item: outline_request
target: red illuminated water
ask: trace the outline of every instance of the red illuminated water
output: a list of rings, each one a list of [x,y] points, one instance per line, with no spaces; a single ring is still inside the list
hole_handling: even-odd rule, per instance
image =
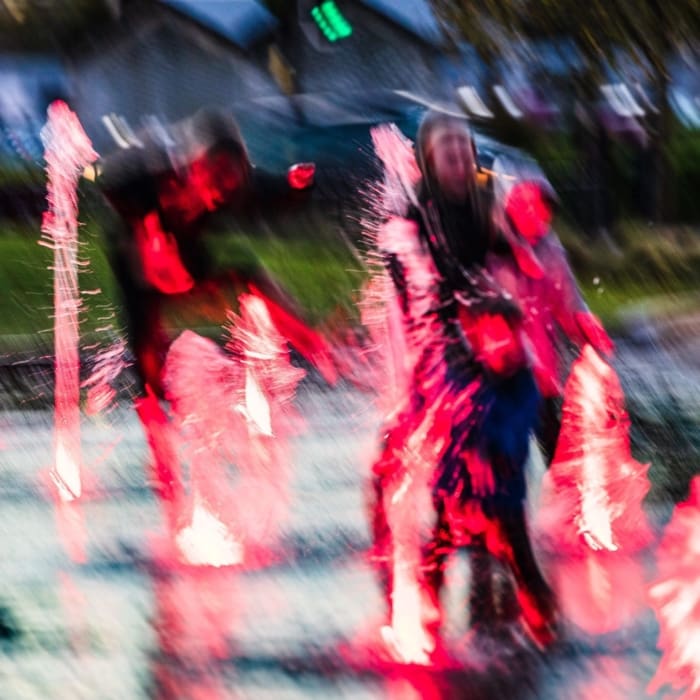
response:
[[[262,548],[269,548],[274,542],[287,514],[291,471],[288,439],[300,426],[291,403],[304,371],[290,365],[288,345],[273,323],[265,301],[254,295],[241,295],[239,316],[231,313],[227,330],[230,338],[225,351],[209,340],[189,331],[184,332],[172,345],[166,362],[165,381],[175,421],[169,429],[176,430],[185,459],[189,465],[189,487],[185,496],[177,499],[175,520],[176,544],[184,560],[192,564],[224,565],[256,563]]]
[[[59,498],[64,501],[78,498],[82,492],[81,475],[79,381],[79,321],[80,299],[78,284],[78,223],[77,184],[85,167],[98,157],[77,118],[65,103],[58,101],[51,104],[48,110],[48,122],[42,131],[47,175],[47,199],[49,207],[43,218],[41,244],[53,249],[54,297],[55,404],[54,457],[52,473]]]
[[[538,527],[554,552],[562,559],[554,573],[562,606],[567,618],[592,635],[610,632],[630,623],[645,605],[643,569],[636,556],[650,544],[652,537],[641,503],[648,490],[647,465],[637,462],[631,454],[628,416],[624,406],[624,396],[616,372],[587,344],[572,368],[565,389],[561,431],[553,463],[543,479]]]
[[[649,589],[649,600],[655,611],[660,628],[658,647],[662,650],[663,655],[656,673],[647,690],[652,694],[667,686],[682,692],[679,696],[685,700],[698,700],[700,696],[700,564],[700,477],[696,476],[691,483],[689,498],[677,506],[657,552],[657,569],[655,580]]]
[[[42,131],[42,138],[45,148],[48,210],[43,215],[41,244],[53,249],[55,406],[54,417],[54,461],[50,471],[58,504],[58,521],[70,555],[78,561],[84,558],[83,530],[79,513],[69,504],[82,494],[80,430],[79,327],[80,295],[78,284],[78,221],[77,184],[85,167],[98,157],[76,116],[64,102],[56,101],[49,106],[47,123]]]

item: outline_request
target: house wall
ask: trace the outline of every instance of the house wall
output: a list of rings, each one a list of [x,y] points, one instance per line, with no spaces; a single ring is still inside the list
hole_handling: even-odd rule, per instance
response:
[[[204,106],[226,106],[238,100],[279,93],[278,88],[262,63],[200,29],[193,22],[179,18],[171,12],[152,12],[126,18],[108,34],[99,36],[89,49],[71,60],[69,70],[74,88],[74,104],[87,132],[99,150],[112,149],[116,146],[101,121],[102,115],[115,113],[125,118],[134,131],[141,128],[147,115],[154,115],[166,123],[184,118]]]
[[[343,2],[342,13],[353,27],[352,35],[333,44],[320,40],[316,48],[305,36],[303,28],[298,24],[286,48],[292,63],[297,72],[297,92],[335,91],[350,92],[374,89],[397,89],[417,91],[437,96],[444,92],[437,66],[439,51],[414,35],[357,2]]]
[[[104,154],[117,147],[102,121],[103,115],[114,113],[124,118],[135,131],[142,127],[147,116],[154,115],[166,123],[182,119],[204,106],[227,106],[258,97],[280,95],[281,91],[268,69],[268,47],[263,44],[253,52],[245,53],[193,21],[155,3],[130,3],[119,22],[109,27],[100,27],[86,45],[77,48],[68,63],[75,108],[98,151]],[[354,28],[352,36],[333,45],[325,41],[310,42],[301,25],[294,21],[289,24],[282,43],[283,58],[293,67],[296,93],[329,92],[348,95],[383,89],[408,90],[438,98],[449,94],[441,67],[441,51],[358,2],[343,2],[343,12]]]

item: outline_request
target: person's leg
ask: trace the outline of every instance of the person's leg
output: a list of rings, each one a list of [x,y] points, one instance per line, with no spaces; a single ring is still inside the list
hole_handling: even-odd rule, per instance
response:
[[[149,290],[136,295],[129,295],[125,300],[125,309],[129,341],[134,357],[134,365],[141,392],[146,395],[147,391],[161,398],[165,397],[162,372],[170,342],[163,324],[163,310],[164,300],[161,295]]]
[[[371,480],[368,506],[372,540],[372,559],[378,573],[380,585],[385,605],[385,612],[390,621],[392,612],[391,595],[393,584],[393,564],[391,534],[384,504],[384,477],[375,474]]]
[[[475,537],[468,551],[471,577],[468,601],[469,611],[469,624],[471,628],[480,631],[486,631],[496,623],[498,616],[495,605],[493,585],[493,559],[485,544],[483,537]]]
[[[497,504],[496,515],[500,542],[490,544],[489,548],[496,553],[497,549],[510,566],[517,584],[517,597],[523,618],[532,635],[539,644],[546,645],[553,641],[556,633],[557,613],[555,596],[543,576],[536,560],[531,546],[522,503],[511,501]]]
[[[372,559],[378,571],[381,586],[386,605],[385,610],[390,620],[392,612],[391,596],[393,588],[393,575],[394,561],[393,554],[394,544],[385,501],[386,493],[396,475],[403,468],[397,456],[405,437],[406,423],[400,418],[384,430],[381,452],[371,468],[371,480],[368,493],[367,506],[372,538]]]
[[[140,395],[134,401],[136,411],[142,425],[151,454],[150,470],[148,476],[148,481],[162,504],[170,532],[177,532],[185,498],[176,437],[168,416],[160,403],[164,396],[162,381],[162,368],[169,343],[161,325],[159,300],[155,295],[146,293],[138,300],[128,306],[130,338],[135,360],[135,368],[140,386]]]
[[[455,548],[446,515],[443,499],[436,499],[435,505],[436,515],[436,520],[431,539],[424,548],[422,568],[424,586],[431,602],[437,614],[435,618],[428,626],[428,630],[436,639],[442,623],[442,615],[441,596],[445,581],[445,569],[449,555],[453,552]]]
[[[545,464],[548,468],[552,463],[555,453],[561,426],[560,405],[560,400],[552,397],[542,399],[540,406],[538,423],[536,431],[536,437],[543,453]]]

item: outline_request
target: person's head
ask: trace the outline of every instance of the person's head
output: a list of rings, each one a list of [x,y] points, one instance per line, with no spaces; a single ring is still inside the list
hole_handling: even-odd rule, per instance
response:
[[[202,209],[208,211],[214,211],[222,204],[232,199],[236,193],[244,188],[247,181],[248,173],[246,163],[239,154],[224,148],[217,147],[207,150],[201,150],[194,154],[187,166],[186,175],[186,183],[191,195],[196,198]]]
[[[519,182],[513,186],[506,197],[505,212],[517,232],[531,244],[535,244],[548,233],[551,224],[553,213],[554,195],[550,188],[543,183],[531,180]]]
[[[203,110],[193,117],[186,126],[186,138],[184,163],[179,176],[164,180],[161,195],[161,203],[164,208],[177,212],[186,220],[192,220],[207,211],[212,211],[233,198],[248,186],[251,167],[242,137],[233,116],[219,111]]]
[[[475,184],[477,164],[474,140],[467,120],[451,114],[434,111],[430,111],[424,117],[419,128],[416,143],[418,165],[428,187],[432,190],[438,189],[443,198],[456,203],[466,202]]]

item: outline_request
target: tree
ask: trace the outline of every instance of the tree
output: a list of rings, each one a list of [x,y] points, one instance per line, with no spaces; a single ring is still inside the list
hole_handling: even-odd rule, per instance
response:
[[[114,16],[118,9],[118,0],[1,0],[0,5],[0,49],[12,51],[60,51],[75,43],[76,39],[90,32],[95,23]]]
[[[700,38],[700,0],[675,0],[671,2],[661,2],[654,0],[638,3],[627,0],[623,17],[625,32],[630,44],[638,51],[648,71],[658,102],[658,111],[650,121],[651,139],[652,214],[657,220],[670,212],[668,184],[670,168],[667,146],[672,128],[672,114],[669,99],[670,76],[669,63],[680,47],[690,45]]]
[[[612,0],[605,2],[598,0],[506,0],[484,0],[479,3],[432,0],[433,5],[448,30],[472,43],[486,61],[492,61],[504,51],[504,42],[522,39],[553,39],[565,37],[573,42],[582,61],[583,69],[575,78],[576,98],[590,102],[596,99],[599,87],[608,66],[614,66],[621,53],[637,62],[646,72],[657,93],[658,113],[649,121],[654,179],[653,215],[657,219],[668,213],[668,203],[663,192],[668,172],[667,147],[672,121],[668,93],[670,79],[668,68],[670,59],[679,48],[700,39],[700,0],[674,0],[668,3],[657,0]]]

